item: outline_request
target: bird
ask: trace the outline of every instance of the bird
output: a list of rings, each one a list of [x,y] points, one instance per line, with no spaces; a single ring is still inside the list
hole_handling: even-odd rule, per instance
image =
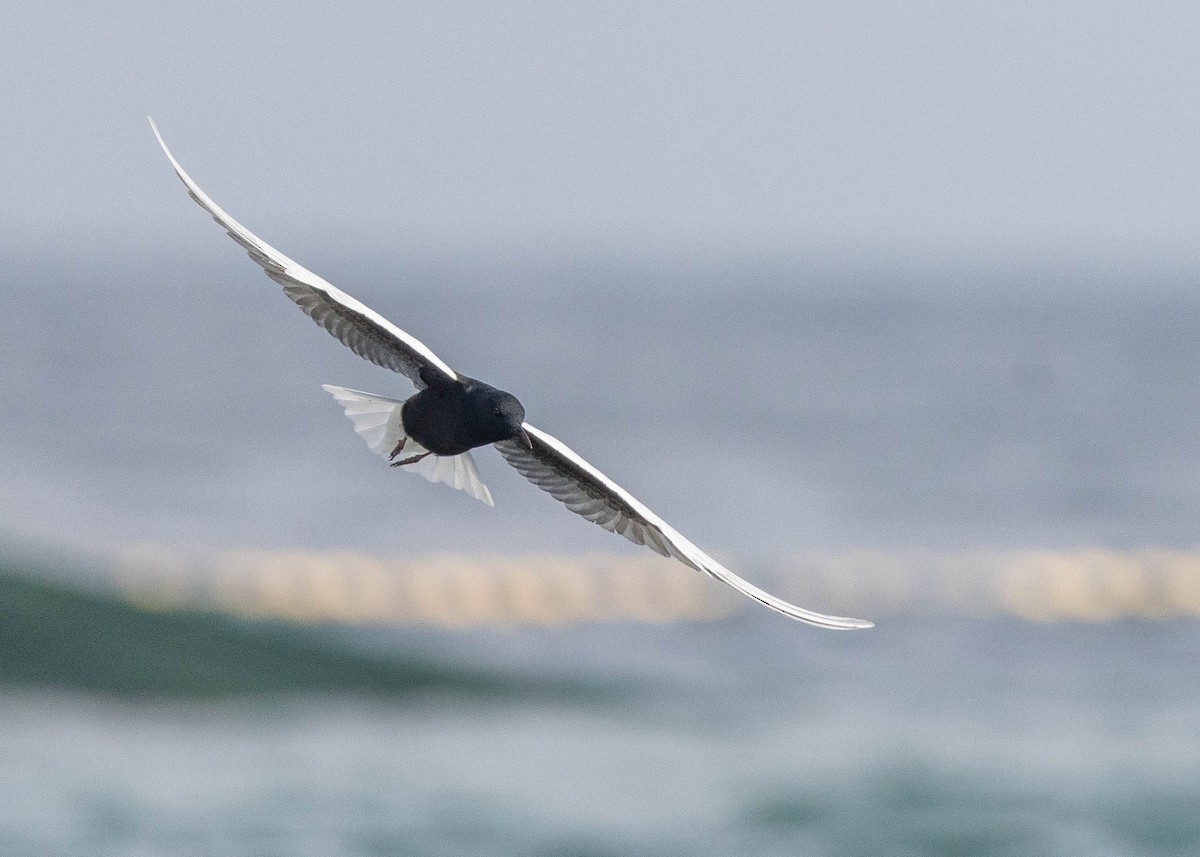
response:
[[[471,451],[490,444],[526,479],[587,520],[709,576],[778,613],[807,624],[837,630],[873,628],[871,621],[821,614],[794,605],[763,590],[721,565],[563,442],[526,421],[524,408],[514,395],[455,371],[415,337],[260,239],[224,211],[189,176],[167,146],[152,117],[150,127],[187,192],[309,317],[364,359],[405,376],[418,392],[404,400],[331,385],[322,386],[339,404],[369,448],[387,459],[391,467],[417,473],[433,483],[444,483],[492,506],[494,499],[478,475]]]

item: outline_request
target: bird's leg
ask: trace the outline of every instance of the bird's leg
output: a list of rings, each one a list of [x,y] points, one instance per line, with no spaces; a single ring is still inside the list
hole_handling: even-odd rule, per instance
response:
[[[399,461],[393,461],[396,457],[406,445],[407,441],[407,436],[402,436],[389,456],[389,461],[392,461],[391,467],[397,467],[415,463],[432,453],[427,451],[423,453],[403,459]]]
[[[432,453],[427,451],[426,452],[394,462],[389,466],[393,467],[397,467],[415,463],[421,460]]]

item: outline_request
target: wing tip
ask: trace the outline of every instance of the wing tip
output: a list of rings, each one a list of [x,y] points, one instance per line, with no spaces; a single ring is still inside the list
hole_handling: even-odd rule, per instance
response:
[[[874,628],[875,624],[873,621],[860,619],[849,619],[840,630],[864,630]]]
[[[152,130],[159,144],[168,155],[170,158],[170,153],[155,121],[152,116],[147,116],[147,119]]]
[[[744,588],[729,580],[723,581],[768,607],[792,619],[829,630],[863,630],[875,627],[875,623],[869,620],[823,614],[802,608],[769,595],[765,599],[758,596],[767,594],[749,585]]]
[[[816,613],[785,603],[775,603],[755,598],[766,606],[779,612],[791,619],[825,629],[843,631],[871,629],[875,627],[875,623],[869,620],[846,617],[842,617]]]
[[[148,116],[147,118],[158,143],[178,176],[198,204],[216,216],[205,201],[197,196],[198,192],[202,195],[198,188],[184,170],[166,144],[153,118]]]

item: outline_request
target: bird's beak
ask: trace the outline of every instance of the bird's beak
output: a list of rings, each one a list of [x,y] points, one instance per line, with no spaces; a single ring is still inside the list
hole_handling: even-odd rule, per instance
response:
[[[518,436],[522,443],[528,448],[532,450],[533,446],[531,438],[525,430],[522,427],[519,431]]]

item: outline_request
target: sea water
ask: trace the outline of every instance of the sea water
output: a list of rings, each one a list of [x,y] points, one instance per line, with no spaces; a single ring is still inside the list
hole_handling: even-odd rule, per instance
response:
[[[114,698],[28,685],[0,690],[0,853],[16,855],[471,855],[1188,855],[1200,853],[1200,713],[1195,620],[1030,624],[1011,619],[883,617],[873,632],[831,635],[748,609],[722,621],[657,626],[628,623],[541,630],[348,632],[332,642],[477,667],[529,683],[577,682],[579,693],[386,697],[297,695],[210,699]],[[1192,550],[1196,545],[1200,490],[1200,301],[1186,276],[1022,270],[851,271],[749,262],[716,268],[602,264],[410,266],[304,260],[424,341],[454,367],[519,394],[533,423],[563,438],[704,548],[747,565],[813,551]],[[306,320],[252,265],[231,252],[228,260],[125,259],[87,268],[42,264],[13,279],[0,385],[0,524],[9,540],[91,552],[141,544],[363,552],[388,556],[619,550],[622,541],[570,515],[488,454],[478,456],[497,509],[380,466],[318,386],[333,383],[398,395],[404,381],[363,362]]]
[[[572,694],[420,695],[412,697],[264,696],[202,701],[113,699],[42,690],[5,690],[0,701],[0,852],[13,855],[512,855],[1080,855],[1191,855],[1200,850],[1200,708],[1194,688],[1199,632],[1194,623],[1037,626],[1008,620],[891,621],[868,634],[829,634],[758,614],[715,623],[392,636],[384,647],[521,678],[573,680]]]

